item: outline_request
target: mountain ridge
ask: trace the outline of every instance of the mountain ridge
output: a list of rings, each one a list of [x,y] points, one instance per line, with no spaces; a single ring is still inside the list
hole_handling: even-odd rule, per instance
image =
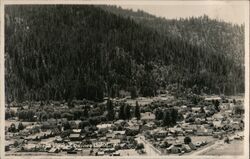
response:
[[[80,99],[101,100],[105,96],[110,96],[114,97],[119,96],[119,91],[124,90],[138,93],[143,96],[151,96],[156,95],[157,90],[171,88],[172,90],[176,89],[180,92],[190,87],[196,93],[207,92],[218,92],[218,89],[230,92],[230,88],[234,83],[227,78],[230,74],[230,68],[236,68],[233,60],[223,55],[208,51],[202,47],[190,44],[183,39],[177,38],[170,35],[162,35],[159,31],[145,26],[130,18],[126,18],[107,11],[98,6],[68,6],[58,5],[56,6],[16,6],[6,7],[5,40],[6,47],[5,54],[5,64],[6,96],[8,101],[39,100],[71,100],[74,98]],[[240,77],[232,74],[233,78],[241,79]],[[237,86],[238,90],[242,91],[241,86]]]
[[[128,9],[124,9],[120,7],[114,6],[101,6],[101,8],[112,13],[135,20],[138,23],[157,30],[161,33],[168,33],[174,36],[176,36],[190,42],[190,44],[202,45],[198,43],[203,43],[207,42],[211,45],[212,42],[207,35],[200,36],[203,34],[209,34],[211,32],[205,33],[206,28],[212,30],[216,36],[220,33],[223,34],[228,34],[232,33],[234,35],[228,35],[231,40],[233,36],[237,38],[232,46],[240,45],[242,46],[237,46],[237,50],[239,50],[236,55],[240,55],[240,59],[238,62],[244,62],[244,24],[235,24],[221,20],[212,19],[205,14],[202,16],[185,18],[171,19],[167,19],[164,17],[158,17],[149,13],[147,13],[141,10],[135,11]],[[190,31],[191,36],[184,33],[187,29],[189,33]],[[226,30],[221,32],[221,28]],[[217,28],[211,28],[212,25]],[[225,35],[219,35],[224,38]],[[201,39],[195,39],[197,38],[203,38]],[[219,42],[219,40],[216,41]],[[229,45],[226,46],[229,47]],[[215,49],[217,48],[212,48]]]

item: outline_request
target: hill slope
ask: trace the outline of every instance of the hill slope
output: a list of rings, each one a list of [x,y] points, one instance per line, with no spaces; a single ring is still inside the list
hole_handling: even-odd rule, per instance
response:
[[[148,96],[155,95],[158,89],[173,87],[176,82],[178,90],[194,87],[196,92],[200,93],[201,91],[218,93],[223,88],[229,92],[234,84],[233,78],[239,79],[239,76],[231,72],[231,70],[241,69],[235,63],[234,59],[228,57],[198,45],[192,44],[184,39],[171,35],[163,35],[158,31],[150,27],[146,27],[132,19],[117,15],[97,6],[66,6],[59,5],[55,6],[7,6],[5,18],[6,22],[5,38],[5,64],[6,96],[8,101],[37,100],[71,100],[75,97],[78,99],[102,100],[104,95],[118,96],[120,90],[125,90],[133,92],[138,91],[141,95]]]
[[[121,7],[111,6],[99,6],[103,9],[110,12],[124,17],[133,19],[138,23],[156,30],[160,33],[167,35],[169,35],[183,39],[191,44],[197,45],[217,52],[218,53],[222,53],[225,55],[230,56],[239,62],[244,63],[244,25],[236,25],[229,23],[212,19],[205,15],[201,17],[193,17],[185,19],[182,18],[178,20],[176,19],[167,19],[154,16],[141,10],[135,11],[130,10],[126,9],[122,9]]]
[[[227,78],[231,79],[235,84],[231,86],[234,89],[225,90],[225,88],[222,89],[221,93],[231,93],[244,92],[244,28],[244,24],[238,25],[212,19],[205,15],[201,17],[193,17],[185,19],[182,18],[178,20],[176,19],[170,19],[160,18],[145,12],[141,10],[135,11],[114,6],[101,6],[102,9],[120,16],[133,19],[137,23],[152,29],[156,30],[158,33],[181,39],[187,42],[192,45],[198,46],[210,52],[214,52],[217,54],[221,54],[227,58],[233,61],[234,69],[230,68]]]

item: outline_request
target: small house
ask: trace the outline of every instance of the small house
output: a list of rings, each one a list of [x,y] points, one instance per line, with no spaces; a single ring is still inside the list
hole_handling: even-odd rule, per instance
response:
[[[169,128],[170,133],[179,135],[183,134],[183,131],[181,127],[172,127],[174,128]]]
[[[223,126],[223,124],[221,120],[215,120],[217,121],[213,121],[213,126],[216,128],[222,128]]]
[[[183,105],[180,107],[183,111],[187,111],[188,109],[189,108],[185,105]]]
[[[105,142],[107,141],[107,137],[102,137],[98,139],[100,140],[98,141]]]
[[[229,110],[230,108],[230,103],[221,103],[219,107],[220,107],[221,110]]]
[[[220,103],[222,100],[222,98],[218,96],[209,96],[211,97],[207,97],[203,100],[211,102],[214,101],[218,100]]]
[[[234,130],[241,130],[241,124],[236,122],[234,122],[231,124],[231,128]]]
[[[106,148],[105,150],[104,148],[104,153],[112,153],[116,151],[114,148]]]
[[[98,156],[104,156],[105,153],[103,151],[99,151],[95,154]]]
[[[127,127],[126,126],[126,130],[134,132],[139,132],[140,128],[139,125],[133,125],[135,126]]]
[[[157,131],[154,135],[159,138],[164,138],[168,135],[168,131],[164,130],[159,130],[161,131]]]
[[[82,138],[80,134],[72,134],[74,133],[70,134],[69,139],[72,141],[78,141],[82,140]]]
[[[81,133],[81,129],[74,129],[73,128],[72,133],[76,134],[80,134]]]
[[[152,129],[156,128],[156,126],[154,122],[150,122],[146,123],[146,124],[141,126],[141,131],[154,130]]]
[[[188,146],[190,145],[184,144],[182,146],[182,151],[186,152],[187,153],[192,151],[192,149]]]
[[[22,150],[27,151],[29,152],[34,150],[35,148],[36,150],[36,144],[26,144],[28,145],[24,145],[22,148]]]
[[[171,145],[171,146],[167,148],[167,151],[168,153],[177,154],[181,152],[181,148],[173,145]]]
[[[56,128],[57,127],[55,123],[54,125],[53,122],[49,122],[45,121],[47,122],[42,122],[41,128],[44,129],[49,129]]]
[[[107,134],[106,132],[106,137],[107,139],[111,139],[115,137],[114,133],[108,132]]]
[[[200,107],[192,107],[192,112],[196,113],[200,112]]]
[[[110,139],[109,142],[109,144],[117,145],[122,141],[119,139]]]
[[[221,113],[217,113],[212,116],[213,120],[223,120],[224,118],[224,117]]]
[[[231,110],[227,110],[224,112],[227,116],[231,116],[233,113],[233,111]]]
[[[144,112],[146,113],[141,113],[141,121],[146,122],[154,121],[155,119],[155,114],[154,114],[151,112]]]
[[[119,126],[123,126],[126,122],[123,120],[118,120],[114,122],[114,125]]]
[[[121,139],[125,137],[126,135],[125,136],[125,131],[114,131],[113,134],[114,134],[114,138],[117,139]]]
[[[71,129],[77,129],[78,127],[76,122],[74,121],[69,121],[69,122]]]
[[[191,148],[189,149],[196,150],[197,149],[195,145],[192,143],[190,143],[187,145]]]
[[[93,145],[94,148],[98,148],[105,147],[106,144],[103,142],[94,142]]]
[[[197,126],[195,125],[182,125],[182,129],[184,130],[184,133],[188,134],[192,134],[197,130]]]
[[[103,131],[101,130],[106,130],[106,131],[110,129],[112,126],[112,124],[100,124],[96,126],[98,129],[99,130]]]
[[[49,122],[50,125],[56,125],[57,124],[57,120],[53,118],[51,118],[46,121]]]
[[[213,130],[212,129],[208,129],[203,127],[203,128],[196,129],[198,130],[194,133],[198,136],[211,136],[213,132]]]
[[[120,152],[117,152],[117,151],[113,153],[113,156],[120,156]]]

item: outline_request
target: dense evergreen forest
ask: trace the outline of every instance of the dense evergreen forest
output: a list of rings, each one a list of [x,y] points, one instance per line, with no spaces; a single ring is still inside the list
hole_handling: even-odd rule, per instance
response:
[[[122,89],[131,93],[133,98],[137,95],[146,96],[153,96],[157,94],[157,90],[164,89],[171,91],[184,92],[189,88],[196,94],[205,93],[218,93],[230,94],[244,92],[244,27],[216,21],[206,17],[178,20],[168,20],[154,17],[143,12],[133,12],[114,7],[94,6],[89,5],[81,6],[65,6],[61,5],[39,6],[12,6],[5,7],[5,83],[6,97],[7,101],[42,100],[64,100],[81,99],[85,98],[89,100],[100,101],[106,96],[117,97]],[[139,15],[144,18],[134,18],[137,16],[123,16],[126,14]],[[119,14],[118,9],[125,14]],[[206,23],[211,24],[204,28]]]
[[[211,52],[215,52],[218,54],[222,54],[234,62],[233,64],[237,68],[230,70],[227,78],[229,78],[234,81],[231,86],[223,84],[222,88],[218,88],[218,92],[224,94],[235,94],[238,92],[243,92],[244,90],[244,30],[244,24],[238,25],[233,24],[211,19],[206,15],[199,17],[191,17],[187,19],[182,18],[178,19],[167,19],[155,16],[145,12],[141,10],[134,11],[130,9],[122,9],[121,7],[111,6],[100,6],[105,10],[113,13],[128,18],[132,18],[136,22],[144,26],[157,30],[160,34],[164,34],[170,36],[179,38],[184,40],[190,44],[198,46]],[[236,75],[236,77],[233,76]]]

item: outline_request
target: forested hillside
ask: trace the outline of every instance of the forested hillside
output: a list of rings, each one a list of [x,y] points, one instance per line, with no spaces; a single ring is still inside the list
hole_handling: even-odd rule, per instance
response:
[[[109,95],[113,97],[118,96],[120,90],[130,91],[134,97],[137,94],[144,96],[151,96],[156,95],[156,91],[160,89],[165,89],[183,91],[187,88],[192,88],[193,92],[198,93],[225,93],[242,92],[244,87],[243,66],[241,62],[237,61],[235,56],[226,56],[224,52],[207,47],[205,43],[198,45],[196,41],[190,40],[174,34],[176,33],[168,34],[172,29],[166,29],[166,34],[162,34],[160,27],[154,27],[149,24],[145,25],[146,22],[141,23],[134,19],[117,14],[98,6],[59,6],[6,6],[5,11],[5,80],[6,98],[8,101],[39,100],[71,100],[74,98],[81,99],[85,98],[91,100],[99,101],[105,96]],[[241,31],[242,27],[224,23],[232,28],[237,28]],[[243,50],[234,49],[241,52],[238,54],[245,54]],[[185,27],[184,22],[189,20],[183,20],[183,31]],[[242,38],[237,34],[235,38]],[[192,33],[186,33],[192,37]],[[162,23],[166,23],[164,19]]]
[[[110,6],[99,6],[105,10],[124,17],[131,18],[137,22],[146,26],[154,29],[163,34],[169,35],[183,39],[191,44],[196,45],[210,49],[219,53],[224,53],[224,55],[229,56],[237,61],[242,63],[244,60],[244,25],[236,25],[213,19],[211,19],[206,15],[199,17],[193,17],[186,19],[180,18],[179,20],[175,19],[167,19],[154,16],[141,10],[136,11],[125,9],[120,8],[122,7]]]
[[[244,88],[244,28],[244,24],[238,25],[212,19],[205,15],[200,17],[193,17],[186,19],[181,18],[177,20],[178,19],[167,19],[154,16],[141,10],[134,11],[130,9],[122,9],[121,7],[111,6],[100,6],[105,10],[118,15],[128,18],[132,18],[136,22],[142,25],[156,30],[161,34],[181,39],[187,42],[192,45],[198,46],[204,49],[208,50],[208,52],[214,52],[220,54],[233,61],[234,69],[229,68],[229,72],[226,77],[229,78],[233,81],[230,87],[234,89],[225,90],[225,86],[219,91],[222,93],[231,93],[235,94],[238,92],[243,92]]]

